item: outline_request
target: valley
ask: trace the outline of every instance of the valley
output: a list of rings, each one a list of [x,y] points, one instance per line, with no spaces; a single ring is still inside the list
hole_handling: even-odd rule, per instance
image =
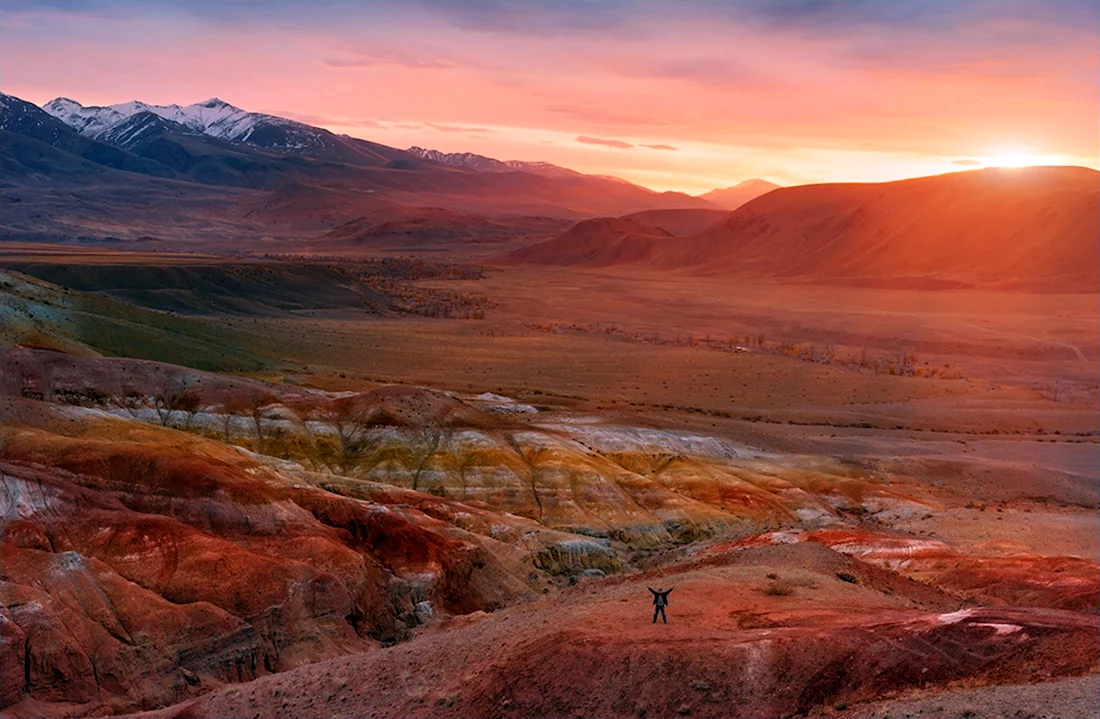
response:
[[[0,257],[0,642],[0,718],[116,716],[167,719],[243,717],[718,717],[1069,716],[1095,714],[1100,653],[1100,414],[1097,212],[1100,173],[1085,167],[987,168],[906,180],[783,186],[758,178],[695,196],[540,162],[383,145],[227,103],[85,105],[62,97],[40,106],[2,94]],[[652,615],[652,589],[672,589],[666,624]],[[632,152],[635,144],[579,137],[577,141]]]

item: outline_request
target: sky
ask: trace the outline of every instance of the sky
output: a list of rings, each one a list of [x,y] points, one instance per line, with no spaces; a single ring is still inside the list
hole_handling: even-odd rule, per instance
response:
[[[1072,164],[1097,167],[1100,112],[1100,3],[1095,0],[607,0],[507,1],[503,0],[297,1],[285,0],[5,0],[0,6],[0,90],[40,104],[62,95],[91,106],[130,101],[189,104],[216,96],[246,110],[268,112],[396,147],[422,146],[449,152],[473,152],[503,159],[546,161],[590,173],[613,175],[653,188],[698,193],[757,177],[785,185],[837,181],[882,181],[993,165]]]

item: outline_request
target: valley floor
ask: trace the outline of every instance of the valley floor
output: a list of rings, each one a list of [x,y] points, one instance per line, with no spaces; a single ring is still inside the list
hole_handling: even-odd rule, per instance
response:
[[[792,716],[1064,716],[1089,715],[1100,655],[1100,552],[1095,297],[967,292],[902,292],[519,268],[491,269],[484,280],[402,279],[404,298],[428,290],[484,295],[486,319],[442,319],[359,305],[358,286],[329,267],[175,257],[181,285],[167,293],[150,289],[153,259],[89,257],[90,275],[71,257],[31,253],[2,273],[3,357],[2,717],[138,714],[148,717]],[[249,294],[223,312],[197,302],[188,283],[239,283]],[[671,587],[668,625],[652,623],[649,587]],[[309,303],[291,308],[278,287],[286,279],[308,289]]]

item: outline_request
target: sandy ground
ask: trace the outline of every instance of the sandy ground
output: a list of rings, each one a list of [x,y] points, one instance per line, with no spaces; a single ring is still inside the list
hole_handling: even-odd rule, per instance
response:
[[[846,710],[819,715],[850,719],[957,719],[963,717],[974,719],[999,719],[1007,717],[1022,719],[1083,719],[1100,716],[1100,675],[1093,674],[1088,676],[1038,684],[1007,685],[919,692],[900,698],[862,704]]]

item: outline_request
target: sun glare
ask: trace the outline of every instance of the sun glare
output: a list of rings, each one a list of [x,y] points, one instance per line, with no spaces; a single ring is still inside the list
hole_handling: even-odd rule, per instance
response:
[[[1060,164],[1060,157],[1053,155],[1044,155],[1017,150],[1003,150],[983,158],[983,163],[988,167],[1014,168],[1023,167]]]

